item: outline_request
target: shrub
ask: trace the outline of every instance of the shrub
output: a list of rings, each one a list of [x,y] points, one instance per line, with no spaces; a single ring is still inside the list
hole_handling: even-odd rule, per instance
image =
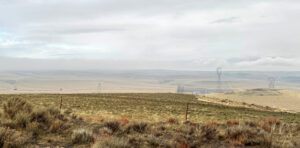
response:
[[[173,124],[178,124],[179,123],[177,119],[173,118],[169,118],[167,121],[168,123]]]
[[[270,125],[277,125],[278,126],[282,123],[276,118],[267,118],[266,120],[265,118],[265,123],[269,124]]]
[[[129,131],[127,132],[134,131],[140,133],[144,133],[145,132],[148,125],[147,123],[141,122],[133,122],[135,123],[131,123],[130,126],[129,124],[126,130]]]
[[[161,141],[161,139],[156,137],[152,135],[148,136],[150,137],[147,137],[147,143],[152,147],[159,147],[161,144],[162,139]]]
[[[241,126],[237,126],[229,127],[226,131],[225,136],[227,140],[233,144],[236,144],[244,146],[245,145],[253,146],[256,145],[261,145],[259,146],[267,145],[271,142],[270,141],[267,137],[266,133],[260,129],[256,128],[252,128],[247,126],[245,126],[239,125]]]
[[[15,98],[14,99],[10,99],[3,103],[3,111],[2,118],[4,119],[2,123],[5,126],[12,128],[26,128],[27,125],[30,121],[30,115],[32,112],[32,105],[30,104],[26,101],[21,99]]]
[[[37,121],[36,122],[45,124],[50,125],[50,123],[48,123],[52,121],[52,119],[50,119],[50,115],[49,112],[48,113],[46,109],[37,109],[33,111],[31,115],[31,122]]]
[[[58,120],[53,122],[52,123],[50,126],[50,130],[52,133],[56,133],[57,132],[61,129],[62,125],[62,122]]]
[[[27,131],[32,133],[32,135],[34,138],[38,137],[38,136],[40,133],[39,123],[37,122],[31,122],[27,125],[26,129]]]
[[[252,128],[256,127],[259,127],[260,126],[259,122],[255,121],[245,121],[245,125],[249,126],[250,127],[254,127]]]
[[[27,125],[30,121],[30,115],[25,113],[26,114],[18,113],[15,118],[14,123],[15,121],[15,126],[21,128],[26,128]]]
[[[206,141],[210,141],[216,139],[218,134],[219,133],[217,129],[217,125],[216,123],[211,121],[212,122],[208,122],[202,126],[201,126],[200,130],[201,128],[201,132],[200,134],[202,139]]]
[[[2,124],[5,126],[15,129],[25,129],[33,134],[34,137],[38,136],[39,133],[44,132],[57,132],[62,126],[62,121],[66,121],[66,120],[63,115],[61,115],[59,110],[54,108],[55,107],[41,108],[32,108],[32,105],[21,99],[8,99],[4,104],[4,109],[3,118],[2,116],[4,122]]]
[[[122,116],[122,117],[119,121],[120,124],[122,125],[126,125],[130,122],[129,121],[126,116]]]
[[[26,101],[22,99],[16,98],[12,98],[14,99],[10,99],[3,104],[3,116],[8,119],[14,119],[17,114],[19,113],[26,114],[30,114],[32,111],[32,105],[30,104]]]
[[[227,120],[226,122],[227,126],[234,126],[239,125],[239,121],[237,120]]]
[[[84,129],[76,129],[78,130],[73,130],[72,137],[72,142],[75,144],[85,144],[94,142],[94,138],[92,132],[88,130]]]
[[[104,126],[108,128],[114,133],[120,130],[120,123],[117,121],[109,121],[107,122],[106,123],[105,121]]]
[[[123,138],[111,137],[110,138],[100,137],[92,147],[93,148],[131,148],[130,143],[129,145],[129,140],[127,138]]]
[[[29,140],[28,136],[24,135],[21,134],[21,133],[11,129],[7,128],[0,127],[0,147],[9,148],[21,148],[26,146]]]

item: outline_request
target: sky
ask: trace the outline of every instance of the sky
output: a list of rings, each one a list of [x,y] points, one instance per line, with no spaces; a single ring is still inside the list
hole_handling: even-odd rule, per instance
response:
[[[32,0],[0,0],[0,70],[62,70],[123,69],[163,69],[186,70],[215,70],[217,66],[227,70],[299,70],[300,64],[300,18],[300,0],[294,0],[157,0]]]

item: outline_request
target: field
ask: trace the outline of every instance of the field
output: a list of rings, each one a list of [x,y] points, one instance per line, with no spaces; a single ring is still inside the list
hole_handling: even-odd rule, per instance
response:
[[[176,93],[178,84],[188,89],[217,89],[218,87],[217,76],[215,71],[184,71],[162,70],[141,70],[133,71],[127,70],[121,71],[104,70],[100,71],[12,71],[8,72],[0,71],[0,94],[11,94],[34,93],[72,94],[77,93]],[[300,88],[300,72],[268,72],[224,71],[222,78],[222,89],[239,90],[262,88],[268,88],[268,77],[280,77],[280,82],[276,83],[276,88],[281,89],[296,90]]]
[[[227,99],[234,101],[243,102],[250,104],[254,104],[276,108],[278,108],[282,110],[294,112],[300,112],[300,91],[292,90],[280,90],[260,89],[253,89],[251,90],[237,91],[232,93],[218,94],[212,94],[206,95],[206,97],[211,98],[222,100]]]
[[[197,122],[201,122],[209,120],[213,120],[224,121],[235,118],[240,119],[255,119],[259,118],[263,119],[269,117],[275,117],[283,120],[287,122],[296,122],[300,121],[300,116],[296,116],[295,114],[283,113],[276,113],[264,111],[260,111],[239,107],[230,107],[198,101],[194,95],[183,95],[173,94],[168,94],[71,94],[67,95],[43,94],[34,94],[12,95],[0,95],[1,102],[10,98],[22,98],[38,106],[50,106],[59,107],[61,96],[63,99],[63,104],[62,106],[63,110],[70,110],[74,113],[83,117],[96,116],[115,118],[119,118],[125,116],[131,119],[136,120],[159,121],[171,117],[178,118],[180,121],[185,119],[186,104],[189,103],[189,119]]]
[[[123,94],[66,94],[62,95],[56,94],[28,94],[0,95],[1,108],[2,112],[1,125],[7,127],[16,132],[21,132],[22,135],[29,135],[35,140],[26,140],[30,145],[47,146],[72,147],[86,147],[104,145],[108,147],[198,147],[204,146],[219,147],[226,147],[230,146],[242,147],[246,145],[259,147],[264,146],[292,147],[299,144],[300,118],[299,114],[283,112],[274,112],[262,109],[258,110],[242,107],[235,107],[199,101],[197,97],[193,95],[175,94],[170,93],[154,94]],[[30,112],[25,116],[33,118],[30,120],[15,117],[7,119],[6,113],[3,109],[4,103],[14,98],[20,98],[26,101],[34,107],[37,111]],[[46,128],[42,131],[36,130],[35,134],[31,128],[35,125]],[[185,115],[187,104],[189,104],[188,117],[188,121],[185,120]],[[80,140],[80,137],[90,135],[91,139],[86,138]],[[285,137],[284,141],[279,140],[283,133]],[[61,102],[60,97],[62,97],[62,108],[60,112],[59,109]],[[40,108],[52,108],[41,112]],[[14,111],[21,110],[23,115],[22,106]],[[18,100],[11,104],[12,109],[16,103]],[[79,140],[76,140],[76,134],[79,134]],[[115,141],[123,141],[123,143],[118,143]],[[44,120],[36,120],[40,118]],[[46,120],[49,118],[54,120]]]

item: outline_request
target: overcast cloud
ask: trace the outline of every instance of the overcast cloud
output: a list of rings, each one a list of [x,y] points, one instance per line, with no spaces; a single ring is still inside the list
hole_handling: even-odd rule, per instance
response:
[[[300,65],[300,28],[300,0],[294,0],[184,0],[70,0],[0,0],[0,70],[45,69],[45,65],[48,69],[99,69],[103,68],[124,69],[173,69],[196,70],[212,70],[219,66],[229,70],[297,70]]]

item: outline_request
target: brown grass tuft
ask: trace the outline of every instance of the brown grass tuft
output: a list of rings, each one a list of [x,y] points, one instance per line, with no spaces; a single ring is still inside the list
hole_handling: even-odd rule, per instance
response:
[[[277,125],[278,126],[282,123],[276,118],[267,118],[266,120],[265,118],[265,123],[269,124],[270,125]]]
[[[230,126],[235,126],[239,125],[239,121],[237,120],[227,120],[226,123],[227,126],[232,127]]]
[[[72,142],[75,144],[85,144],[94,142],[94,137],[92,133],[92,132],[86,129],[76,129],[78,130],[73,130],[72,137]]]
[[[128,118],[126,117],[128,116],[122,116],[120,120],[119,121],[120,124],[123,125],[127,125],[129,122]]]
[[[210,141],[216,139],[219,132],[217,129],[217,123],[213,121],[209,121],[207,122],[203,125],[200,127],[201,131],[201,138],[205,141]]]
[[[20,132],[16,131],[12,129],[0,127],[0,147],[7,148],[19,148],[26,147],[26,145],[28,144],[30,137],[26,135],[24,135]]]
[[[178,119],[174,118],[168,118],[167,122],[170,124],[178,124],[179,123]]]
[[[16,98],[12,98],[14,99],[10,99],[3,104],[3,116],[6,118],[10,119],[14,119],[18,113],[23,113],[21,114],[30,113],[32,112],[32,105],[30,104],[26,101],[22,99]]]
[[[117,121],[108,121],[104,123],[104,126],[108,128],[109,129],[114,133],[120,130],[120,123]]]

